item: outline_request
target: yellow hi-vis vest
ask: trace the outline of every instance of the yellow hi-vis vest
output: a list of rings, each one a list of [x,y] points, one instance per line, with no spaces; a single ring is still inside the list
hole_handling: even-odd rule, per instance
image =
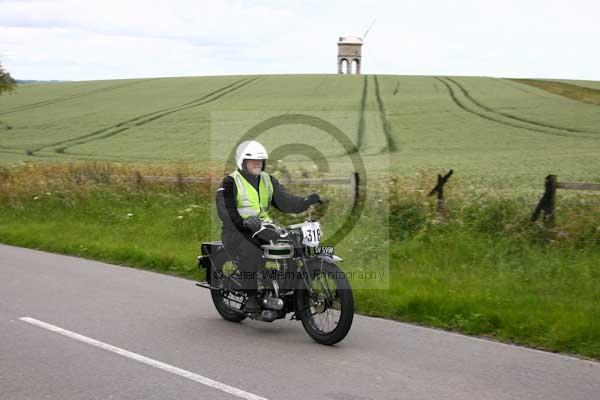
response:
[[[238,170],[229,175],[234,179],[237,190],[237,210],[241,217],[245,219],[251,216],[257,216],[263,220],[267,221],[271,221],[268,212],[269,206],[271,202],[273,194],[273,187],[271,179],[268,173],[264,172],[260,172],[259,187],[258,193],[255,188],[248,182]]]

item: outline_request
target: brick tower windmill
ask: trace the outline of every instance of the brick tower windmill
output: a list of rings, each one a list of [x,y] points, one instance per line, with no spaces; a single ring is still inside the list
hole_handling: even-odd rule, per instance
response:
[[[361,37],[349,36],[347,37],[340,37],[338,43],[338,74],[351,74],[352,70],[352,64],[356,64],[354,69],[355,74],[360,74],[360,68],[362,56],[361,53],[363,41]],[[346,71],[343,70],[345,66]]]
[[[375,22],[375,19],[362,37],[353,36],[339,37],[338,46],[337,68],[338,74],[351,74],[353,70],[355,74],[361,74],[362,50],[363,41]],[[355,68],[352,68],[353,64]]]

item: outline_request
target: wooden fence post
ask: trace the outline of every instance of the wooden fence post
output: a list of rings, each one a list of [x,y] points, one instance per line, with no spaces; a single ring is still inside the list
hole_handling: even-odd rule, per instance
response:
[[[449,178],[453,173],[453,168],[444,176],[438,174],[437,182],[436,186],[432,189],[428,195],[428,197],[434,195],[432,194],[437,193],[437,212],[445,213],[446,209],[445,207],[444,192],[443,194],[444,186]]]
[[[549,193],[547,210],[545,210],[544,221],[548,227],[553,227],[555,224],[555,205],[557,181],[557,175],[548,175],[546,183],[546,189]]]
[[[177,187],[177,188],[179,191],[183,191],[183,177],[181,173],[179,173],[176,175],[177,179],[176,181]]]
[[[143,179],[143,178],[140,172],[139,171],[135,171],[134,176],[134,181],[135,181],[137,186],[141,186]]]
[[[537,220],[541,212],[543,212],[543,217],[544,225],[550,228],[555,225],[555,203],[557,184],[557,175],[548,175],[545,179],[545,191],[534,212],[531,219],[533,221]]]
[[[350,188],[351,186],[350,197],[350,207],[352,208],[357,204],[359,193],[360,185],[359,174],[356,172],[351,175],[351,181]]]

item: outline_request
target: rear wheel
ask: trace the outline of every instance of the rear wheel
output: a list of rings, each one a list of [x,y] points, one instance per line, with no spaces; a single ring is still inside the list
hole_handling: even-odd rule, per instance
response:
[[[241,305],[244,299],[242,296],[238,296],[223,287],[223,279],[216,279],[215,276],[223,276],[222,267],[217,267],[217,271],[221,273],[212,274],[212,264],[210,268],[211,277],[210,278],[211,286],[218,287],[211,290],[211,296],[216,309],[221,316],[226,320],[234,322],[242,322],[247,317],[244,313],[240,311]]]
[[[309,261],[308,268],[312,280],[311,284],[312,292],[306,289],[296,289],[296,306],[297,312],[307,333],[318,343],[326,345],[332,345],[344,339],[348,333],[352,324],[354,312],[354,304],[352,290],[350,284],[340,269],[332,262],[322,259],[314,259]]]

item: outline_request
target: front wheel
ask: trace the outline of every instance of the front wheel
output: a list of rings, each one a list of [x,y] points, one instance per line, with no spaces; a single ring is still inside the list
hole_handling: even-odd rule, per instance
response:
[[[296,289],[296,305],[297,315],[301,320],[305,330],[316,342],[326,345],[332,345],[344,339],[348,333],[352,324],[354,312],[354,303],[352,291],[350,284],[343,273],[334,263],[323,259],[313,259],[308,262],[308,271],[312,279],[311,286],[312,292],[304,288]]]

